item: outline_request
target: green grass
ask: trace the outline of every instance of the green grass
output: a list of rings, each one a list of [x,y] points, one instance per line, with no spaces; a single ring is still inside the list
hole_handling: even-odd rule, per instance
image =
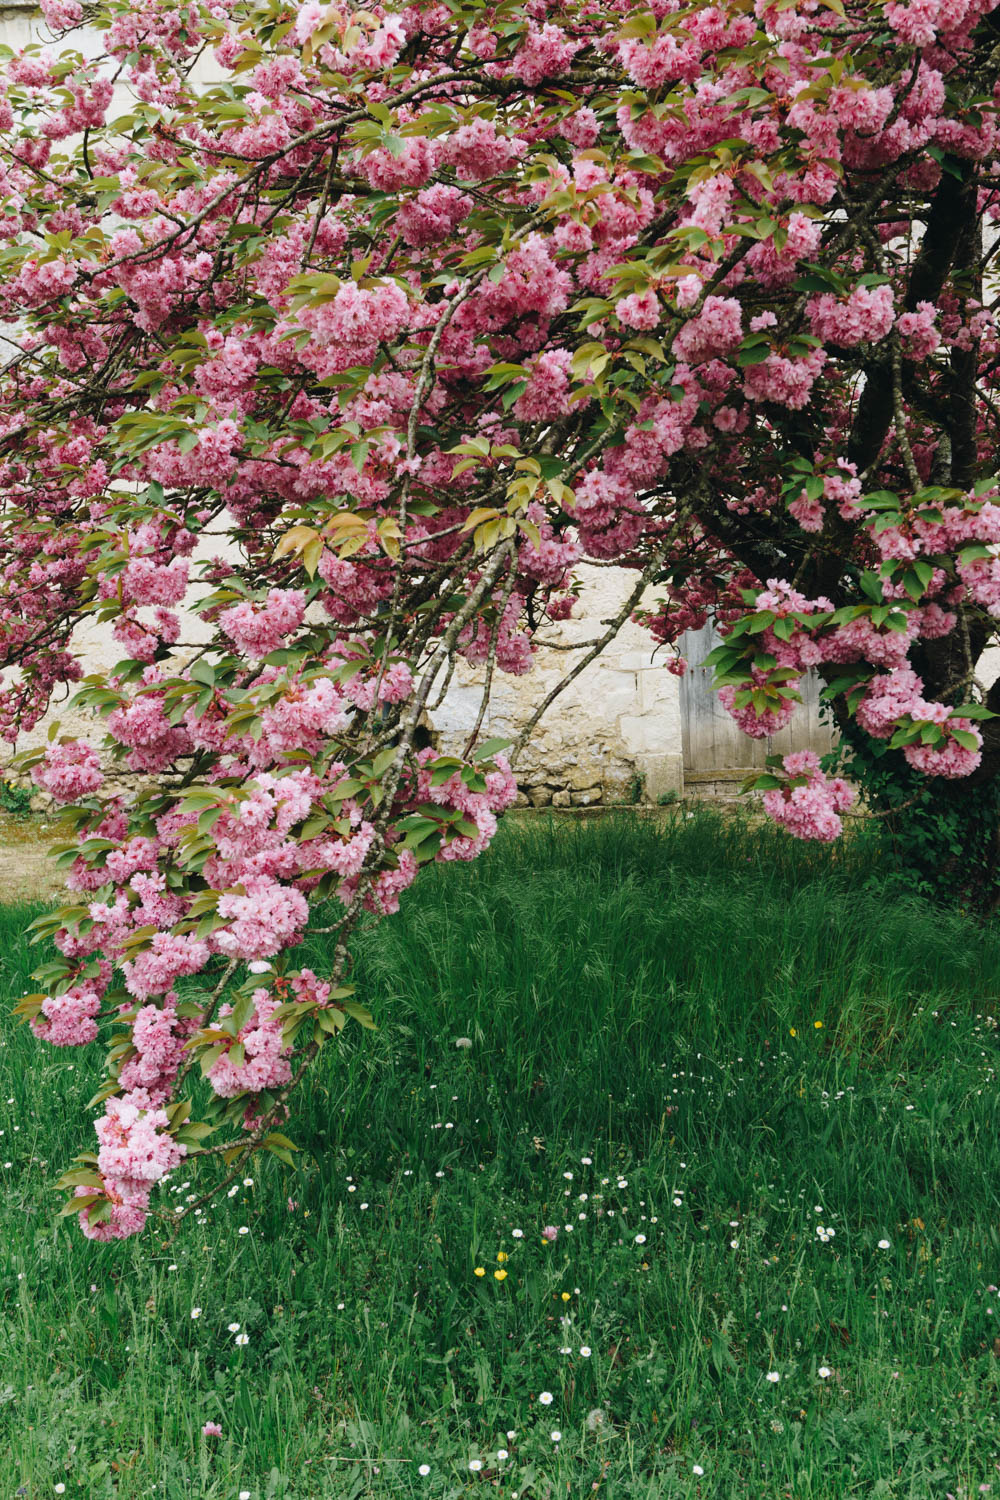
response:
[[[395,916],[361,938],[355,980],[381,1025],[374,1035],[352,1027],[324,1056],[289,1128],[303,1150],[294,1172],[271,1159],[256,1164],[253,1186],[210,1206],[205,1223],[115,1246],[93,1246],[54,1218],[49,1183],[88,1137],[83,1105],[96,1084],[97,1052],[57,1053],[4,1019],[0,1061],[0,1495],[85,1497],[264,1497],[464,1496],[748,1497],[752,1500],[957,1496],[1000,1485],[997,1409],[1000,1381],[1000,1207],[997,1092],[1000,932],[908,898],[871,868],[864,847],[809,849],[766,829],[679,813],[663,830],[625,815],[595,823],[510,825],[477,866],[429,870]],[[0,911],[0,989],[16,999],[37,956],[22,937],[31,910]],[[207,1420],[223,1424],[222,1439],[200,1437]],[[250,1334],[237,1348],[230,1322]]]

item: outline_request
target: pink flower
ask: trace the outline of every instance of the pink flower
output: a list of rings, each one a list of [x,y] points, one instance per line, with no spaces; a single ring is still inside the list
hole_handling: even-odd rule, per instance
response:
[[[621,323],[635,329],[648,330],[656,328],[660,320],[661,313],[658,296],[651,287],[640,293],[633,293],[619,300],[615,307],[615,312]]]
[[[786,778],[808,777],[806,784],[786,784],[783,788],[767,791],[763,799],[765,810],[772,819],[796,837],[831,842],[842,832],[842,821],[839,815],[855,801],[855,792],[840,778],[827,779],[819,767],[819,757],[812,751],[800,751],[784,757],[783,768]]]
[[[894,319],[894,306],[892,289],[888,284],[875,287],[857,287],[844,302],[831,294],[823,294],[813,299],[807,309],[812,331],[816,336],[831,344],[849,347],[864,342],[877,342],[886,337],[892,327]]]
[[[220,896],[217,906],[218,914],[228,925],[215,933],[214,940],[220,951],[230,956],[252,961],[272,957],[297,939],[308,919],[308,904],[301,892],[262,874],[244,879],[245,894],[227,893]]]
[[[213,1063],[208,1075],[212,1088],[219,1097],[230,1098],[246,1092],[257,1093],[264,1089],[279,1087],[291,1079],[291,1071],[283,1038],[283,1020],[273,1014],[279,1007],[279,1001],[264,988],[253,991],[254,1010],[235,1040],[243,1046],[244,1057],[242,1062],[233,1060],[228,1049]],[[232,1013],[229,1005],[220,1009],[220,1019]]]
[[[732,352],[742,339],[742,309],[735,299],[712,295],[706,298],[699,312],[684,325],[673,341],[673,351],[676,357],[693,365],[700,364],[710,359],[722,357]]]
[[[253,660],[259,659],[282,646],[286,640],[300,625],[305,611],[305,595],[301,590],[273,589],[269,590],[265,603],[257,605],[248,601],[225,610],[220,617],[219,624],[242,654]]]
[[[59,802],[70,802],[96,791],[103,783],[104,778],[96,751],[81,741],[49,746],[43,763],[35,767],[32,774],[35,782]]]
[[[223,1430],[221,1425],[215,1422],[209,1421],[203,1424],[201,1431],[203,1436],[208,1437],[223,1437]]]

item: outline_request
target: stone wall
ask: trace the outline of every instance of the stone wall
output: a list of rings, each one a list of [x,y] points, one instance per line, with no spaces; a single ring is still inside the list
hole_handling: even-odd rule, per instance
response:
[[[546,712],[520,757],[516,770],[525,800],[536,806],[566,806],[640,800],[655,802],[684,788],[678,679],[665,670],[662,653],[653,661],[653,642],[645,631],[628,622],[601,656],[584,669]],[[540,648],[533,671],[520,678],[496,673],[484,727],[486,734],[513,737],[564,674],[586,653]],[[596,639],[618,613],[635,580],[626,569],[583,568],[581,598],[572,619],[539,632],[547,641],[565,645]],[[429,716],[443,746],[460,749],[478,713],[481,689],[479,674],[461,667],[442,706]]]

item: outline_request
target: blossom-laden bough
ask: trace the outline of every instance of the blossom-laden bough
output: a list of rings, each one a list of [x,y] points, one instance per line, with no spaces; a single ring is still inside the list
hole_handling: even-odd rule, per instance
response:
[[[726,637],[715,656],[723,702],[743,729],[760,739],[788,724],[803,672],[818,668],[839,727],[865,763],[977,808],[998,779],[997,700],[975,675],[1000,618],[1000,485],[993,476],[1000,348],[991,286],[998,243],[1000,26],[985,0],[652,0],[415,3],[399,10],[316,3],[45,0],[54,43],[6,57],[0,94],[0,311],[9,355],[0,373],[0,729],[12,741],[68,689],[103,722],[103,744],[59,738],[23,761],[66,810],[69,904],[36,926],[58,949],[19,1010],[56,1046],[109,1040],[97,1150],[63,1178],[85,1234],[107,1240],[142,1229],[154,1189],[186,1155],[221,1156],[209,1196],[262,1149],[292,1161],[283,1125],[312,1058],[351,1018],[371,1024],[350,986],[349,940],[358,923],[390,913],[423,862],[478,856],[517,789],[501,746],[478,738],[495,671],[526,673],[549,625],[569,614],[577,563],[632,567],[636,588],[596,640],[567,653],[570,681],[635,613],[673,654],[681,633],[714,615]],[[853,791],[804,752],[761,779],[768,810],[797,835],[832,839]],[[482,667],[484,706],[462,755],[438,754],[423,731],[460,658]],[[82,678],[72,634],[85,621],[110,622],[122,658],[109,673]],[[336,960],[323,976],[297,965],[296,950],[318,908]]]

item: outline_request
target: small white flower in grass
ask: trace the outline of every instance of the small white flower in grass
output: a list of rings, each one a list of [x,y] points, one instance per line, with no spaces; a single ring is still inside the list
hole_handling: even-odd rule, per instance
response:
[[[570,1346],[561,1346],[559,1352],[563,1355],[569,1355],[573,1352]]]
[[[239,1235],[243,1236],[249,1234],[250,1231],[248,1226],[240,1226],[238,1231]]]
[[[241,1325],[235,1322],[228,1325],[228,1331],[235,1334],[240,1332]]]
[[[167,1268],[168,1272],[175,1272],[178,1268],[176,1264],[170,1264]]]
[[[592,1164],[592,1158],[588,1156],[581,1157],[581,1163],[588,1166]]]
[[[66,1484],[61,1482],[54,1485],[54,1489],[55,1493],[60,1494],[64,1493],[66,1489]]]
[[[238,1500],[251,1500],[251,1492],[244,1490],[239,1492]]]
[[[520,1228],[516,1228],[511,1231],[512,1238],[517,1239],[523,1238],[523,1232]]]
[[[646,1243],[646,1235],[639,1232],[634,1238],[634,1242],[637,1244],[642,1245]]]
[[[679,1197],[674,1197],[672,1201],[674,1206],[679,1207],[683,1206],[683,1200]]]
[[[227,1193],[227,1197],[231,1198],[238,1194],[239,1190],[239,1185],[237,1184],[232,1186]]]
[[[190,1315],[192,1319],[197,1319],[201,1316],[202,1310],[200,1307],[195,1307],[191,1309]]]
[[[891,1247],[891,1243],[887,1238],[879,1239],[878,1248],[882,1250],[889,1250]]]
[[[769,1371],[766,1375],[766,1380],[771,1383],[775,1384],[779,1382],[780,1378],[780,1373],[776,1371]]]
[[[506,1435],[508,1441],[513,1442],[517,1435],[515,1430],[507,1430]]]
[[[730,1248],[734,1250],[738,1249],[739,1245],[739,1239],[734,1239],[730,1241]]]
[[[548,1406],[552,1404],[554,1398],[551,1392],[546,1391],[542,1391],[539,1395],[538,1399],[540,1404],[544,1406]]]
[[[560,1443],[562,1435],[560,1430],[556,1429],[551,1431],[550,1438],[553,1443]]]
[[[470,1049],[473,1044],[471,1038],[462,1036],[455,1039],[454,1045],[458,1049],[463,1050]]]
[[[249,1335],[245,1333],[239,1333],[235,1339],[235,1344],[239,1346],[246,1346],[249,1342]]]
[[[592,1353],[591,1347],[585,1345],[580,1347],[580,1355],[585,1358],[590,1358]]]
[[[478,1459],[470,1460],[468,1467],[470,1471],[477,1472],[482,1469],[483,1465],[482,1461]]]
[[[420,1476],[425,1477],[430,1474],[430,1467],[427,1463],[419,1465],[417,1472]]]
[[[699,1476],[704,1475],[704,1468],[698,1464],[694,1464],[692,1471],[694,1475]]]
[[[243,1186],[247,1188],[252,1188],[254,1185],[254,1179],[251,1177],[247,1177],[243,1179]]]
[[[501,1448],[497,1450],[497,1459],[502,1462],[506,1460],[509,1456],[508,1450]]]
[[[824,1366],[819,1367],[817,1373],[820,1379],[825,1379],[829,1378],[832,1372],[830,1367]]]

